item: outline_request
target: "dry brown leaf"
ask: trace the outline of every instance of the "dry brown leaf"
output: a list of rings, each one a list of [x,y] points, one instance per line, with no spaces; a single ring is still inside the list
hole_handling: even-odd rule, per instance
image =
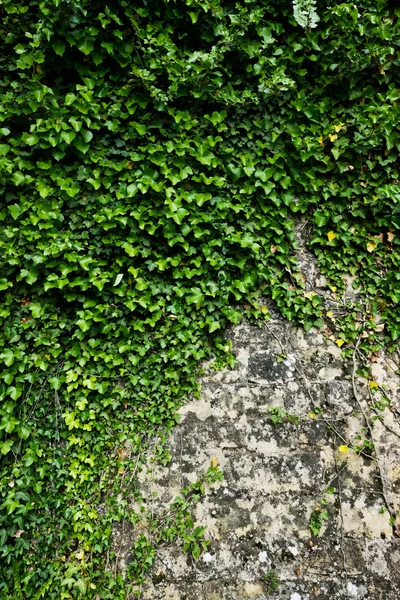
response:
[[[127,457],[128,453],[128,451],[124,448],[122,448],[118,450],[118,458],[119,460],[123,460]]]
[[[14,535],[15,538],[20,538],[22,534],[23,532],[24,534],[24,530],[17,530]]]

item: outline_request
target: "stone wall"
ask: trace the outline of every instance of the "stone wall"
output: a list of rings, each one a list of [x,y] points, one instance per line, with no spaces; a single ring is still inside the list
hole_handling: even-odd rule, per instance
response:
[[[290,600],[319,600],[357,598],[396,600],[400,599],[400,545],[395,533],[397,524],[390,521],[390,512],[399,509],[399,478],[400,430],[394,411],[384,411],[385,425],[368,417],[375,444],[375,451],[341,452],[339,448],[360,436],[359,445],[370,433],[361,411],[368,411],[366,383],[357,378],[355,397],[352,379],[353,363],[342,361],[340,348],[313,330],[308,334],[276,316],[261,328],[244,323],[232,330],[229,335],[238,361],[236,368],[213,373],[210,369],[202,379],[201,398],[187,403],[181,410],[182,419],[169,443],[173,459],[167,468],[156,467],[145,493],[155,512],[165,510],[183,485],[198,478],[217,456],[225,478],[211,487],[196,508],[196,522],[208,526],[207,535],[213,543],[196,563],[176,545],[161,548],[149,582],[141,591],[142,600],[237,600],[275,597]],[[399,406],[400,385],[390,363],[384,356],[374,367],[377,378],[388,385],[394,408]],[[309,527],[311,513],[318,507],[326,507],[329,517],[318,537],[312,537]],[[279,579],[279,588],[271,595],[261,577],[272,570]],[[271,410],[277,406],[298,418],[273,424]],[[333,494],[324,494],[328,486],[336,488]],[[148,474],[143,476],[143,486],[148,482]],[[125,557],[129,560],[128,544]],[[326,506],[320,504],[325,496]]]

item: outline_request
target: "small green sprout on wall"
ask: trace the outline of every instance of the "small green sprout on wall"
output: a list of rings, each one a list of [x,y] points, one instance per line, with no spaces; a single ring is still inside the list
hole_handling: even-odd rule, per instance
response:
[[[328,502],[326,495],[327,494],[331,495],[335,493],[335,487],[329,486],[326,490],[321,502],[321,505],[316,505],[314,509],[311,514],[310,523],[309,527],[313,535],[316,536],[320,535],[321,530],[323,526],[329,519],[329,515],[328,511],[324,507]]]
[[[207,528],[199,525],[195,527],[191,512],[194,506],[204,494],[206,490],[206,484],[212,484],[223,479],[223,474],[221,470],[218,466],[218,462],[216,458],[211,461],[211,465],[208,469],[199,479],[180,490],[180,493],[171,504],[168,512],[160,517],[151,519],[151,528],[155,539],[158,544],[165,542],[172,542],[179,539],[183,541],[183,550],[188,553],[195,559],[199,558],[202,552],[206,550],[211,542],[204,537]]]
[[[274,425],[278,424],[287,423],[291,423],[298,424],[299,421],[298,416],[279,407],[271,407],[269,410],[270,419]]]
[[[279,588],[279,578],[275,570],[273,569],[271,570],[261,577],[261,581],[263,582],[265,590],[268,595],[270,595],[277,591]]]

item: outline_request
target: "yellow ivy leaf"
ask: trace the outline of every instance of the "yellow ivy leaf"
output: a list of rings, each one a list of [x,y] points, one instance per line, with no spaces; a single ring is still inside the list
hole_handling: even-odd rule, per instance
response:
[[[323,140],[323,136],[320,136],[318,139],[319,144],[324,145]]]
[[[331,241],[337,237],[335,233],[333,231],[329,231],[327,235],[329,241]]]
[[[336,343],[338,347],[341,347],[345,342],[344,340],[339,338],[339,339],[336,340]]]
[[[218,465],[218,458],[216,457],[211,460],[211,466],[212,468],[216,468]]]
[[[328,311],[327,313],[326,311],[326,315],[327,317],[332,319],[333,317],[334,316],[332,311]]]
[[[316,413],[312,412],[310,412],[309,415],[310,418],[313,419],[316,417]]]
[[[329,137],[331,142],[335,141],[338,137],[337,134],[329,134]]]
[[[337,133],[340,132],[344,125],[344,123],[339,123],[339,124],[334,126],[334,128]]]
[[[375,242],[368,242],[367,245],[367,251],[370,252],[371,252],[376,249],[377,245]]]
[[[377,382],[373,381],[372,380],[369,384],[370,389],[374,389],[379,387],[379,384]]]
[[[341,445],[339,448],[339,452],[344,453],[350,452],[349,451],[349,447],[346,445]]]

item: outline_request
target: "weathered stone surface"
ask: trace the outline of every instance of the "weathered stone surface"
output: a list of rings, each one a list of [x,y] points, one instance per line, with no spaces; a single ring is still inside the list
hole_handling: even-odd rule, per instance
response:
[[[349,414],[354,410],[355,402],[351,381],[341,380],[339,381],[331,381],[326,384],[326,400],[327,408],[332,411],[335,416],[337,417]]]
[[[183,485],[198,478],[217,456],[225,478],[210,488],[202,501],[195,507],[195,521],[208,527],[207,536],[213,542],[196,563],[177,546],[161,548],[149,581],[141,592],[141,598],[151,600],[236,600],[278,597],[287,600],[321,600],[357,598],[392,600],[400,599],[400,546],[385,506],[382,481],[394,507],[399,508],[399,470],[400,440],[378,421],[369,421],[377,441],[374,456],[339,451],[340,446],[358,438],[358,444],[368,435],[368,429],[354,395],[351,379],[351,365],[344,363],[336,346],[314,331],[306,333],[276,318],[261,329],[244,323],[229,332],[238,361],[235,369],[216,372],[209,371],[203,376],[201,397],[186,404],[181,410],[181,420],[170,441],[171,462],[168,467],[152,466],[152,483],[144,492],[155,513],[165,510]],[[311,513],[325,499],[329,517],[317,538],[312,538],[309,526]],[[260,577],[273,569],[280,579],[279,590],[270,596]],[[270,410],[275,406],[299,417],[297,422],[272,423]],[[134,534],[125,532],[119,553],[121,564],[129,560],[129,542]],[[395,390],[394,375],[382,366],[380,382]],[[358,392],[367,402],[367,387],[359,381]],[[393,429],[398,425],[391,412],[388,422]],[[333,494],[324,494],[328,485],[336,488]]]

